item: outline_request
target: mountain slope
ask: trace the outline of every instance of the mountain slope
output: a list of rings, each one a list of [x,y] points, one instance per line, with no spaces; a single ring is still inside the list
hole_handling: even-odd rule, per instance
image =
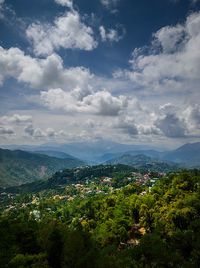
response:
[[[30,183],[29,183],[15,187],[9,187],[5,189],[1,189],[1,186],[0,188],[0,192],[3,191],[3,192],[12,193],[34,193],[39,192],[45,190],[56,189],[60,189],[66,186],[67,185],[78,183],[82,183],[89,179],[94,179],[95,181],[95,177],[104,177],[104,176],[108,177],[112,176],[118,172],[123,173],[131,172],[135,172],[137,170],[136,169],[130,166],[118,164],[116,165],[108,165],[88,166],[71,169],[66,169],[56,173],[52,175],[53,176],[46,180],[41,180]]]
[[[154,171],[167,172],[172,170],[177,169],[177,165],[172,163],[163,162],[162,160],[155,160],[150,157],[141,154],[139,155],[135,155],[125,154],[121,156],[110,160],[105,163],[108,164],[122,164],[132,166],[138,169],[141,169]]]
[[[51,151],[46,150],[48,151],[43,150],[45,151],[40,150],[42,151],[38,150],[40,151],[34,151],[30,153],[33,153],[45,155],[52,157],[54,157],[62,159],[75,159],[73,160],[78,159],[69,154],[63,152],[55,151],[49,150]]]
[[[182,146],[175,150],[165,154],[163,158],[165,160],[173,161],[173,162],[177,163],[181,163],[188,167],[196,167],[194,166],[200,167],[200,142],[196,142],[198,143],[189,143]]]
[[[61,169],[67,168],[71,168],[83,165],[84,163],[78,159],[72,158],[65,159],[61,159],[40,154],[31,153],[19,150],[12,151],[8,150],[0,149],[0,186],[12,186],[35,181],[39,179],[48,177],[57,171]]]

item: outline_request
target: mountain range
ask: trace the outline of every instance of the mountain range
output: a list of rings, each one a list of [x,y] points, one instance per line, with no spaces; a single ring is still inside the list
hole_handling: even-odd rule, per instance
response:
[[[160,149],[147,145],[138,145],[120,144],[120,143],[103,140],[97,140],[99,141],[85,142],[81,142],[65,144],[50,143],[44,144],[38,146],[24,145],[14,145],[0,146],[0,147],[13,150],[19,149],[21,150],[40,153],[60,158],[67,158],[66,154],[82,160],[90,164],[96,164],[103,163],[121,156],[124,154],[135,155],[144,155],[153,159],[161,161],[168,161],[176,163],[182,164],[187,167],[200,166],[200,142],[194,143],[189,143],[182,146],[174,150]]]
[[[13,150],[20,149],[25,151],[34,152],[41,152],[46,154],[52,151],[55,152],[63,153],[71,155],[75,157],[83,160],[90,164],[97,164],[102,163],[110,159],[109,153],[112,157],[113,154],[122,154],[128,151],[133,151],[150,150],[155,148],[147,145],[138,145],[122,144],[115,142],[104,140],[96,140],[98,141],[84,142],[77,142],[66,144],[48,143],[37,146],[25,145],[14,145],[0,146],[0,147]]]
[[[20,146],[16,145],[6,146],[12,150],[5,149],[0,149],[0,186],[12,186],[32,182],[41,179],[47,178],[59,170],[81,166],[85,164],[120,164],[129,165],[139,169],[161,171],[165,172],[176,169],[179,167],[187,168],[200,167],[200,142],[186,144],[174,150],[168,151],[160,151],[148,146],[122,144],[106,141],[99,142],[84,143],[58,144],[46,144],[38,146],[31,146],[27,145]]]
[[[188,168],[195,167],[200,167],[200,142],[196,142],[198,143],[189,143],[182,146],[174,150],[161,152],[160,151],[152,150],[142,150],[128,151],[124,153],[120,154],[116,154],[110,155],[110,159],[105,162],[108,163],[112,163],[116,164],[119,163],[124,164],[133,165],[138,168],[145,165],[153,167],[152,166],[152,164],[155,168],[159,163],[159,168],[162,163],[172,167],[176,164],[177,164],[182,167]]]

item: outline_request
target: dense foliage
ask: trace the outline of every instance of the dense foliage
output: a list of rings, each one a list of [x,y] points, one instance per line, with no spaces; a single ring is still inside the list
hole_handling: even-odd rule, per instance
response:
[[[0,222],[0,267],[65,268],[96,268],[159,267],[178,267],[182,268],[191,267],[200,267],[200,172],[196,170],[173,173],[156,180],[156,184],[152,186],[154,180],[143,181],[139,179],[132,179],[131,175],[136,177],[140,175],[128,170],[125,172],[117,172],[110,178],[102,177],[86,179],[84,183],[68,185],[59,192],[52,189],[34,194],[16,195],[7,201],[7,193],[2,193],[3,198]],[[149,174],[153,177],[159,174]]]

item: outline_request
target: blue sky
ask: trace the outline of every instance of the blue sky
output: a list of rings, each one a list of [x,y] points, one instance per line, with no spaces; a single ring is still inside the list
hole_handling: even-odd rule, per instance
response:
[[[200,136],[200,107],[199,103],[200,61],[200,1],[184,0],[154,0],[150,1],[144,0],[137,1],[129,0],[39,0],[30,1],[22,0],[0,0],[0,144],[36,144],[53,141],[60,142],[84,141],[100,139],[105,139],[134,144],[149,144],[162,147],[175,147],[183,143],[198,141]]]

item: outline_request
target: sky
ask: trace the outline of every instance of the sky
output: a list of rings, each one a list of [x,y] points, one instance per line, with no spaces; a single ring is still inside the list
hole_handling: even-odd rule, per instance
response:
[[[167,147],[174,148],[189,142],[195,142],[200,141],[200,1],[195,0],[56,0],[0,0],[0,144],[40,144],[52,142],[63,143],[106,140],[130,144],[146,144],[158,147]]]

